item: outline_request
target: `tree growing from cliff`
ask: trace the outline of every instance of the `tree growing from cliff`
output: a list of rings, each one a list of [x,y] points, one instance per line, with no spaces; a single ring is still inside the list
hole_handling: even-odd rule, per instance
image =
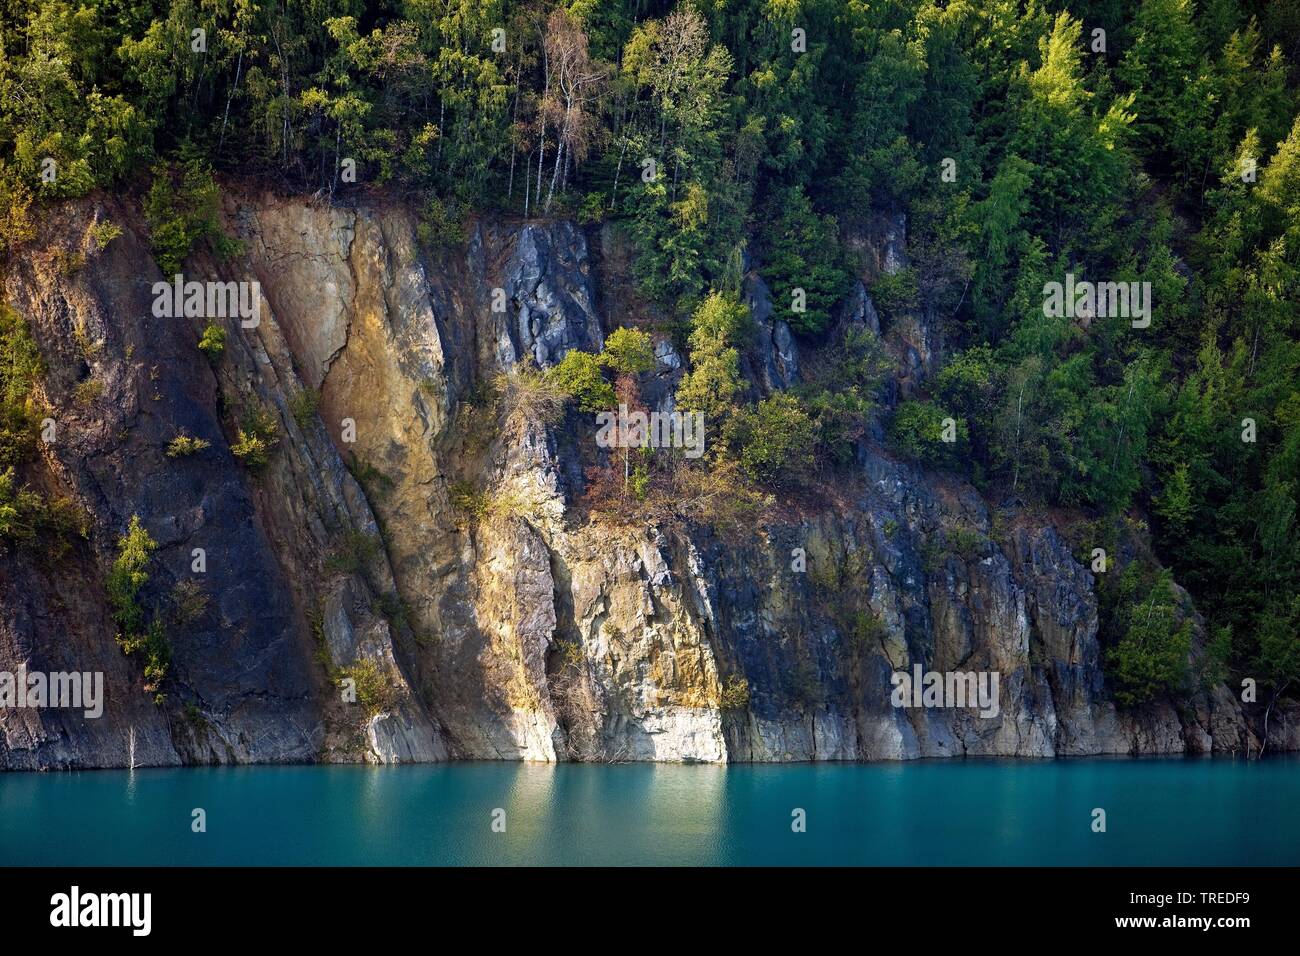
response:
[[[751,478],[780,485],[792,485],[807,478],[813,466],[816,440],[816,425],[795,396],[779,392],[753,406],[741,409],[729,419],[724,433],[726,441],[737,453],[742,466]]]
[[[599,356],[600,365],[613,369],[618,375],[634,375],[650,371],[655,367],[653,343],[649,334],[641,330],[625,327],[621,327],[610,333]]]
[[[707,296],[693,314],[688,344],[689,348],[690,370],[681,380],[676,394],[677,406],[685,411],[703,413],[708,428],[719,428],[732,412],[742,387],[737,346],[748,326],[749,310],[734,296],[714,291]]]
[[[278,423],[273,413],[268,409],[255,405],[246,412],[242,422],[238,428],[236,441],[230,446],[232,454],[255,474],[261,471],[269,462],[272,449],[278,442]]]
[[[932,401],[914,399],[901,402],[895,412],[889,430],[892,446],[905,458],[932,466],[955,467],[958,461],[956,449],[967,441],[968,431],[965,421],[954,417],[947,409]]]
[[[117,641],[125,654],[143,653],[145,661],[144,667],[145,689],[155,694],[155,701],[161,704],[163,696],[157,689],[166,676],[170,661],[170,651],[160,619],[156,617],[146,626],[144,609],[139,602],[139,594],[150,578],[146,569],[157,544],[144,527],[138,515],[133,515],[126,532],[118,541],[118,556],[114,561],[106,581],[108,599],[119,630]]]
[[[214,322],[209,322],[205,327],[197,344],[197,348],[205,354],[210,364],[216,366],[224,352],[227,333],[225,329]]]
[[[1176,693],[1183,689],[1188,677],[1188,659],[1191,648],[1192,622],[1182,614],[1174,595],[1171,572],[1160,571],[1145,599],[1135,606],[1121,608],[1119,620],[1127,622],[1123,635],[1117,645],[1109,649],[1106,656],[1116,683],[1115,698],[1130,707],[1148,702],[1163,694]],[[1131,578],[1121,584],[1121,592],[1131,595],[1137,570],[1135,564],[1124,572]]]
[[[841,267],[836,223],[832,217],[817,215],[802,187],[795,187],[772,199],[763,234],[767,249],[761,272],[771,287],[777,312],[800,335],[811,336],[820,334],[830,322],[830,311],[848,290],[848,275]]]
[[[37,538],[44,501],[39,494],[17,481],[12,465],[0,471],[0,540],[24,544],[30,543]]]
[[[225,250],[224,239],[218,220],[219,192],[210,168],[200,156],[191,150],[184,154],[177,170],[164,163],[155,168],[153,182],[144,204],[144,213],[150,228],[150,237],[159,268],[167,278],[179,273],[185,259],[200,240],[209,239],[218,243],[218,251]]]
[[[835,468],[846,466],[853,460],[858,442],[864,438],[877,407],[877,398],[892,366],[876,336],[864,326],[848,325],[830,342],[826,352],[815,353],[800,369],[803,381],[792,390],[816,424],[819,464]]]
[[[133,635],[142,631],[144,612],[137,600],[140,591],[150,578],[146,570],[151,556],[157,545],[142,524],[138,515],[132,515],[126,532],[118,541],[119,554],[115,560],[107,580],[108,595],[116,623],[123,635]]]
[[[31,190],[12,167],[0,160],[0,262],[19,246],[34,237],[35,231],[31,216],[31,209],[34,199]]]
[[[15,311],[0,302],[0,466],[12,466],[21,463],[33,452],[35,444],[35,409],[32,402],[32,389],[43,368],[40,352],[25,320]]]
[[[612,385],[604,378],[598,356],[578,349],[571,349],[558,364],[547,370],[547,378],[566,394],[576,398],[583,412],[596,412],[608,409],[616,404],[616,397]]]

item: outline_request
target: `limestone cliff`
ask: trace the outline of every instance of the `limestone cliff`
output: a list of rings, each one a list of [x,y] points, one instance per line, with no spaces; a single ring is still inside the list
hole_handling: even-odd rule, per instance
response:
[[[156,318],[151,308],[158,273],[135,205],[105,197],[63,207],[5,276],[3,296],[31,325],[47,367],[42,396],[58,429],[32,479],[71,495],[91,516],[89,538],[58,563],[12,548],[0,557],[0,669],[103,670],[109,690],[102,719],[47,708],[0,714],[0,768],[115,766],[137,763],[438,760],[452,758],[732,761],[903,759],[922,756],[1209,752],[1258,749],[1256,718],[1219,685],[1187,705],[1117,710],[1103,680],[1095,582],[1047,516],[991,508],[971,487],[900,464],[871,442],[837,500],[789,509],[738,536],[693,526],[615,526],[574,507],[584,488],[576,412],[556,426],[518,415],[492,422],[481,396],[497,374],[525,357],[545,368],[572,348],[598,349],[625,307],[609,239],[562,222],[476,222],[464,247],[433,254],[421,248],[410,211],[385,203],[346,209],[263,195],[230,195],[224,220],[243,250],[227,262],[199,253],[186,262],[185,278],[259,283],[262,300],[256,329],[225,318],[226,352],[215,364],[194,346],[209,318]],[[173,660],[160,704],[144,691],[139,663],[118,650],[104,589],[118,537],[135,514],[158,543],[142,602],[165,617],[179,582],[196,578],[209,600],[199,616],[167,627]],[[890,673],[919,662],[929,669],[1000,672],[1000,715],[891,707]],[[798,348],[754,274],[745,283],[759,332],[746,364],[756,389],[784,388],[799,376]],[[921,315],[884,328],[865,288],[857,287],[843,315],[885,336],[904,383],[926,372],[940,347]],[[277,440],[265,469],[253,474],[232,452],[244,414],[260,409],[274,417]],[[666,340],[647,395],[668,404],[682,361]],[[1270,747],[1300,747],[1300,720],[1284,712],[1270,726]],[[890,221],[876,250],[885,268],[903,255],[900,223]],[[211,443],[196,456],[168,458],[167,444],[182,433]],[[367,675],[365,700],[346,701],[337,684],[344,675]],[[107,217],[124,233],[100,250],[89,227]],[[512,507],[466,512],[465,492]]]

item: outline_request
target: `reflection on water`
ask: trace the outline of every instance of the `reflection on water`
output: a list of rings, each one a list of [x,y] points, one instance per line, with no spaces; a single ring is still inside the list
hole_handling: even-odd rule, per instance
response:
[[[1240,760],[953,761],[860,765],[805,764],[778,766],[638,765],[602,766],[481,763],[397,767],[241,767],[0,775],[0,864],[616,865],[815,864],[945,865],[1275,865],[1300,863],[1300,760],[1290,757],[1251,763]],[[194,834],[189,827],[194,808],[206,810],[207,833]],[[1092,809],[1106,809],[1107,833],[1091,832]],[[791,830],[795,810],[803,811],[807,832]],[[505,813],[505,832],[493,832],[493,812]]]

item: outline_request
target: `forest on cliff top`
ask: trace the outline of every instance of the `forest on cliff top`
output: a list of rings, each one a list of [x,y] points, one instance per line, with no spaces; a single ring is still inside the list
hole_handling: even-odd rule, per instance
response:
[[[1148,522],[1158,559],[1196,599],[1221,674],[1253,674],[1279,691],[1300,685],[1300,13],[1300,0],[1050,0],[680,0],[384,0],[5,0],[0,6],[0,258],[17,256],[58,202],[106,189],[140,195],[159,266],[170,276],[198,243],[229,253],[216,218],[220,183],[239,176],[340,204],[379,190],[419,209],[422,239],[433,249],[454,247],[477,214],[612,222],[630,245],[636,284],[690,359],[677,407],[704,412],[718,435],[703,469],[742,501],[799,488],[847,470],[879,404],[883,360],[871,338],[833,321],[854,280],[853,242],[875,214],[906,214],[909,263],[868,282],[881,317],[924,313],[943,339],[942,369],[888,413],[887,434],[894,454],[968,478],[993,498],[1082,510],[1104,545],[1125,522]],[[1134,702],[1179,687],[1188,650],[1166,577],[1151,567],[1112,583],[1111,665],[1123,695]],[[13,545],[76,521],[21,483],[34,440],[30,389],[41,361],[18,316],[1,310],[0,538]],[[791,390],[756,395],[740,374],[748,318],[739,287],[752,260],[802,347],[821,356]],[[592,412],[635,397],[635,378],[651,361],[645,329],[615,333],[601,356],[572,352],[544,383]],[[1150,326],[1117,315],[1049,315],[1043,288],[1067,279],[1150,285]],[[618,494],[680,493],[685,473],[665,456],[645,456]]]

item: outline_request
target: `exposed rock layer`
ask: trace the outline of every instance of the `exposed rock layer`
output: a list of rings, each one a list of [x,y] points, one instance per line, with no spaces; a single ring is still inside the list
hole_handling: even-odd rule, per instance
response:
[[[93,517],[90,540],[56,565],[19,551],[0,556],[0,670],[103,670],[109,689],[102,719],[51,709],[0,713],[0,768],[119,766],[153,764],[327,760],[418,761],[450,758],[742,761],[903,759],[923,756],[1169,753],[1258,749],[1253,720],[1221,685],[1180,709],[1166,703],[1121,712],[1106,693],[1094,582],[1050,524],[1018,512],[993,515],[972,488],[908,468],[869,448],[839,501],[725,542],[703,528],[617,528],[575,517],[582,479],[575,446],[591,434],[571,417],[559,428],[516,417],[495,434],[481,422],[483,385],[522,358],[547,367],[572,348],[597,349],[619,317],[601,314],[602,283],[583,232],[566,223],[476,224],[465,248],[431,257],[417,245],[414,219],[401,208],[336,209],[262,196],[227,202],[226,222],[245,250],[231,263],[193,256],[185,278],[259,282],[263,301],[257,329],[226,318],[227,351],[215,368],[194,345],[207,319],[154,318],[151,287],[160,279],[136,212],[113,199],[70,206],[5,278],[4,298],[29,320],[50,370],[43,386],[59,435],[45,450],[39,480],[74,496]],[[211,599],[200,619],[167,629],[174,657],[161,705],[145,693],[138,663],[118,650],[103,585],[121,532],[136,513],[159,544],[142,603],[164,617],[176,583],[195,577]],[[891,673],[917,663],[931,670],[996,671],[1000,676],[999,715],[983,719],[970,709],[900,709],[890,705]],[[798,378],[798,348],[755,277],[746,289],[759,317],[755,386],[786,387]],[[230,452],[244,413],[260,406],[276,418],[279,440],[264,472],[253,476]],[[373,704],[347,702],[337,683],[361,665],[380,675],[386,692]],[[681,357],[664,341],[651,389],[668,408]],[[860,285],[843,312],[879,333],[881,319]],[[467,491],[510,506],[473,521],[453,501]],[[1300,747],[1300,721],[1275,714],[1270,747]],[[87,236],[92,221],[107,215],[125,234],[101,252]],[[212,443],[190,458],[167,458],[166,445],[181,432]],[[85,250],[86,265],[71,276],[57,266],[54,250]],[[896,266],[902,226],[890,222],[881,268]],[[98,399],[79,405],[72,391],[90,375],[103,385]],[[929,342],[924,325],[888,333]],[[194,574],[195,548],[204,550],[206,571]],[[319,391],[318,411],[300,396]]]

